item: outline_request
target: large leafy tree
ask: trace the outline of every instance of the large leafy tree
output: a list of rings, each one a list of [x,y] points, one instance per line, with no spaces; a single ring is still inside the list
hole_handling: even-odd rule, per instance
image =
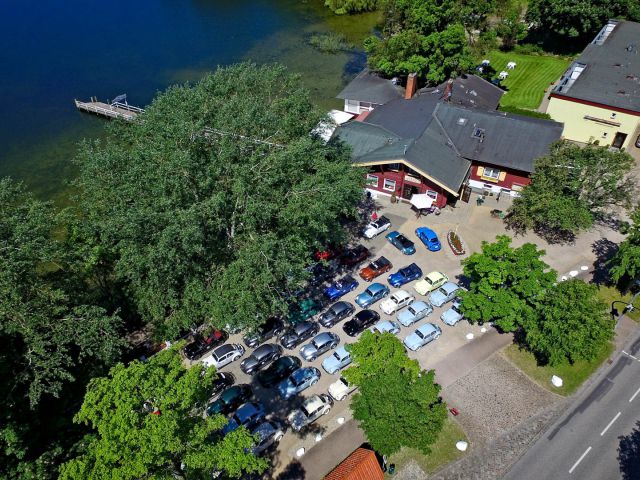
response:
[[[311,250],[329,241],[341,241],[344,235],[340,221],[352,212],[362,193],[363,174],[350,165],[350,153],[339,144],[326,143],[310,133],[324,116],[311,102],[298,77],[279,66],[259,66],[247,63],[219,69],[194,85],[176,86],[159,95],[136,123],[114,123],[106,140],[85,145],[80,155],[79,199],[87,228],[84,235],[89,244],[101,247],[94,264],[109,264],[114,279],[123,282],[140,315],[153,323],[157,335],[174,335],[186,325],[208,321],[219,324],[250,325],[259,318],[284,309],[287,290],[299,284]]]
[[[578,279],[571,279],[558,284],[548,291],[538,306],[534,320],[526,324],[526,344],[542,363],[554,365],[581,360],[592,360],[600,353],[605,345],[612,339],[615,323],[609,314],[608,307],[598,296],[597,288]]]
[[[613,281],[617,283],[623,283],[640,278],[640,206],[637,205],[631,216],[632,223],[629,230],[627,238],[621,243],[618,250],[610,262],[610,274]]]
[[[470,283],[469,290],[460,294],[462,301],[462,309],[466,318],[473,323],[493,321],[502,331],[511,332],[517,330],[533,318],[545,294],[553,285],[557,277],[556,272],[540,259],[545,253],[530,242],[516,248],[511,247],[511,237],[501,234],[493,243],[483,242],[481,252],[476,252],[463,261],[463,270]]]
[[[186,369],[177,350],[173,348],[154,355],[147,362],[133,361],[129,365],[119,364],[112,368],[108,377],[94,378],[89,384],[83,405],[75,417],[75,421],[90,426],[95,432],[86,436],[80,456],[61,466],[60,474],[62,480],[136,479],[150,478],[210,479],[213,472],[222,471],[234,478],[240,478],[243,473],[262,472],[266,467],[266,462],[247,451],[255,442],[246,429],[241,428],[222,437],[216,434],[228,421],[223,415],[203,416],[202,409],[210,395],[212,383],[216,375],[215,371],[199,365]]]
[[[549,154],[536,160],[534,172],[531,177],[531,184],[525,187],[521,195],[515,199],[507,218],[508,224],[518,231],[533,229],[551,241],[558,241],[570,239],[581,230],[588,229],[596,219],[605,215],[614,207],[628,207],[636,187],[634,179],[628,175],[635,161],[628,153],[620,151],[611,151],[607,148],[594,145],[580,146],[562,140],[552,146]]]
[[[434,371],[421,371],[417,361],[409,359],[401,342],[391,334],[376,335],[366,331],[355,344],[350,345],[350,352],[355,364],[344,372],[345,378],[360,388],[352,400],[351,407],[366,435],[369,442],[376,451],[388,455],[398,451],[403,445],[416,448],[425,453],[430,453],[430,446],[435,442],[447,416],[446,405],[439,396],[440,386],[434,382]]]

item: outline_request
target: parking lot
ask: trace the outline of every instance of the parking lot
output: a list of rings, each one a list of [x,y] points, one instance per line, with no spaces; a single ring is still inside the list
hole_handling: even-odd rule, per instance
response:
[[[414,262],[421,268],[424,276],[432,271],[439,271],[446,274],[451,281],[455,281],[461,270],[459,257],[454,256],[446,243],[445,231],[429,223],[429,217],[416,220],[410,216],[411,212],[406,207],[407,215],[394,214],[399,209],[379,210],[379,215],[383,214],[391,220],[392,226],[389,230],[370,240],[362,238],[358,241],[370,250],[371,258],[350,270],[339,272],[335,278],[340,278],[346,273],[352,273],[359,283],[358,288],[339,299],[352,303],[360,311],[354,300],[357,295],[366,289],[370,282],[366,282],[357,275],[358,270],[379,256],[385,256],[393,265],[392,270],[373,280],[388,285],[387,278],[389,274]],[[341,425],[352,418],[348,398],[343,401],[335,401],[330,412],[299,433],[288,429],[277,450],[271,453],[273,468],[269,476],[274,477],[296,458],[296,451],[302,447],[308,450]],[[314,394],[327,393],[330,384],[339,379],[339,373],[330,376],[321,368],[322,361],[334,351],[329,351],[312,362],[302,360],[302,366],[314,366],[322,372],[319,382],[288,401],[281,399],[274,388],[265,389],[253,377],[242,372],[239,360],[225,367],[221,371],[233,373],[237,384],[251,384],[255,398],[264,404],[269,418],[274,418],[285,424],[288,414],[300,405],[304,399]],[[408,327],[403,327],[397,336],[401,341],[418,327],[429,322],[436,324],[442,329],[442,336],[415,352],[408,352],[409,356],[419,361],[424,370],[431,368],[449,354],[468,343],[467,334],[482,335],[479,326],[471,326],[465,320],[452,327],[444,324],[438,317],[451,304],[447,303],[440,308],[435,307],[432,314]],[[415,235],[416,226],[428,226],[436,232],[443,243],[441,251],[430,253]],[[385,239],[385,234],[393,230],[398,230],[415,243],[417,253],[405,256]],[[330,331],[339,335],[341,344],[354,343],[358,337],[348,337],[342,329],[345,319],[329,329],[321,327],[319,332]],[[388,315],[381,311],[379,302],[369,307],[379,313],[382,320],[396,319],[397,313]],[[426,300],[425,296],[420,295],[413,289],[414,281],[399,288],[409,291],[418,300]],[[285,349],[284,354],[298,356],[300,349],[308,340],[291,350]],[[242,334],[230,335],[228,342],[242,344]],[[334,302],[322,300],[325,309]],[[249,355],[252,349],[247,348],[243,359]],[[390,287],[392,294],[399,289]]]

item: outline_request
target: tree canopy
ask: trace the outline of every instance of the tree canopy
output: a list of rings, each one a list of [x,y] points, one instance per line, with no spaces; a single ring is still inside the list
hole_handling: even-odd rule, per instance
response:
[[[515,331],[533,317],[546,291],[551,289],[558,275],[541,259],[545,252],[529,242],[517,248],[511,247],[512,238],[501,234],[493,243],[483,242],[481,252],[475,252],[463,261],[463,273],[469,280],[469,290],[460,294],[462,301],[462,310],[466,318],[473,323],[493,321],[501,330],[508,332]]]
[[[556,365],[569,362],[573,363],[578,360],[593,360],[613,337],[615,323],[610,314],[608,306],[598,297],[597,287],[586,283],[578,279],[570,279],[559,283],[547,292],[536,310],[536,314],[526,326],[526,345],[545,364]]]
[[[300,284],[311,251],[329,241],[341,242],[345,233],[339,224],[344,217],[353,214],[364,182],[361,170],[351,167],[349,151],[338,144],[325,142],[310,133],[324,115],[312,104],[308,93],[300,84],[299,78],[279,66],[259,66],[246,63],[219,69],[194,85],[174,86],[158,96],[136,123],[114,123],[106,141],[85,144],[80,153],[79,202],[86,229],[83,235],[89,244],[101,248],[95,262],[108,265],[114,278],[123,283],[139,314],[154,325],[157,336],[172,336],[188,325],[209,321],[218,325],[250,326],[268,315],[285,310],[286,292]]]
[[[627,237],[620,245],[618,250],[614,256],[609,262],[611,279],[617,283],[623,283],[640,278],[640,206],[636,206],[631,216],[631,225]]]
[[[366,330],[358,341],[350,346],[349,350],[355,365],[345,370],[343,374],[346,379],[359,387],[352,400],[351,406],[355,417],[359,422],[373,448],[382,454],[388,455],[398,451],[403,445],[418,449],[424,453],[430,453],[429,446],[435,442],[447,416],[446,405],[439,396],[441,387],[434,382],[435,371],[422,371],[417,361],[409,359],[401,342],[391,334],[374,334]]]
[[[628,175],[635,162],[628,153],[620,151],[611,151],[607,148],[594,145],[580,146],[565,141],[561,141],[552,145],[550,153],[536,160],[535,169],[531,176],[531,184],[525,187],[520,196],[515,199],[507,217],[507,224],[519,232],[532,229],[551,241],[559,241],[571,239],[579,231],[590,228],[595,220],[607,214],[614,207],[628,207],[636,187],[634,179]]]
[[[214,471],[222,471],[234,478],[240,478],[243,473],[262,472],[266,467],[266,461],[246,451],[255,443],[252,437],[243,427],[221,437],[213,435],[228,422],[223,415],[202,416],[202,409],[209,397],[216,374],[215,369],[206,369],[199,364],[186,370],[176,349],[172,348],[152,356],[147,362],[133,361],[129,365],[119,364],[112,368],[108,377],[94,378],[89,384],[82,407],[75,417],[76,422],[90,426],[94,433],[86,436],[79,456],[63,465],[60,471],[60,480],[138,479],[148,478],[210,479]]]

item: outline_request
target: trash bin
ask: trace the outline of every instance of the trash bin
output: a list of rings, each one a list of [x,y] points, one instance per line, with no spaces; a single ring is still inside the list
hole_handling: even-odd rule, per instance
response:
[[[387,472],[391,475],[393,475],[395,472],[395,464],[390,464]]]

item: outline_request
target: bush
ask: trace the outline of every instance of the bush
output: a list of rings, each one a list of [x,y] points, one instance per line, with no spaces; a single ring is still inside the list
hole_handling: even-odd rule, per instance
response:
[[[335,53],[353,48],[353,46],[346,39],[344,35],[330,32],[332,33],[318,33],[311,35],[308,42],[312,47],[323,53]]]
[[[526,109],[522,109],[517,107],[509,106],[500,106],[498,110],[508,113],[516,114],[530,117],[551,120],[551,116],[548,114]]]
[[[516,53],[526,55],[545,55],[546,53],[542,47],[538,45],[534,44],[524,44],[520,45],[516,45],[513,50]]]

